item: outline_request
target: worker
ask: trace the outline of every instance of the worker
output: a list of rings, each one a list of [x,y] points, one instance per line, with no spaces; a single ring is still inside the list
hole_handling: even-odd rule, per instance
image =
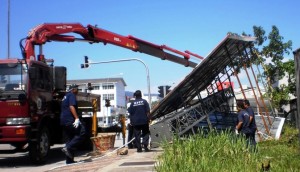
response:
[[[142,145],[143,147],[146,153],[147,152],[151,151],[148,148],[150,131],[149,128],[150,112],[150,108],[148,102],[144,99],[142,99],[142,95],[140,90],[138,90],[134,93],[135,99],[130,105],[129,110],[128,108],[129,113],[130,123],[132,126],[135,139],[135,144],[137,148],[137,152],[142,152]],[[141,143],[141,137],[142,139],[142,144]]]
[[[236,126],[236,130],[238,133],[242,133],[242,136],[246,138],[247,146],[248,147],[249,143],[251,147],[253,146],[255,146],[255,141],[254,143],[252,139],[253,131],[250,127],[250,116],[246,109],[245,110],[244,101],[237,101],[238,119],[238,124]]]
[[[251,133],[250,138],[252,143],[251,144],[255,146],[256,146],[255,135],[256,130],[257,132],[257,126],[256,124],[254,112],[251,106],[250,107],[250,103],[249,100],[245,99],[244,102],[244,106],[250,117],[250,121],[249,128],[251,129]]]
[[[77,103],[76,96],[78,92],[78,85],[73,84],[69,86],[69,90],[64,97],[62,101],[61,107],[61,111],[60,122],[63,128],[64,133],[66,137],[66,142],[65,147],[61,150],[65,153],[66,157],[66,164],[68,164],[75,163],[74,158],[74,152],[78,147],[85,139],[86,132],[84,126],[80,121],[78,113],[77,114],[78,108]]]

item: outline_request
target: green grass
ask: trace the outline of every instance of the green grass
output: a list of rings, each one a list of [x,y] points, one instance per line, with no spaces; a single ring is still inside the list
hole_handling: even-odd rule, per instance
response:
[[[257,144],[258,150],[257,152],[251,151],[247,148],[245,140],[242,138],[238,138],[230,132],[224,132],[220,133],[212,132],[206,135],[195,135],[184,140],[175,137],[172,144],[164,143],[162,145],[164,152],[158,159],[158,164],[155,168],[156,171],[161,172],[190,172],[207,171],[212,172],[216,171],[229,172],[241,171],[246,172],[254,172],[261,171],[262,167],[262,163],[266,164],[269,160],[270,164],[270,171],[300,171],[300,160],[298,136],[298,131],[291,127],[286,126],[280,140],[273,140],[260,142]]]

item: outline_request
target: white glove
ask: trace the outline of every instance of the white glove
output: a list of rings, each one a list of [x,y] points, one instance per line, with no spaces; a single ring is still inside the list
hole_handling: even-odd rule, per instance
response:
[[[80,124],[80,123],[79,119],[75,119],[75,120],[73,124],[73,125],[76,129]]]
[[[235,132],[238,136],[239,132],[238,129],[235,129]]]

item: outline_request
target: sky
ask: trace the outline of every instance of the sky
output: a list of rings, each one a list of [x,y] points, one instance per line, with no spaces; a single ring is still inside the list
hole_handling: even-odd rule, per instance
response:
[[[28,32],[39,24],[48,23],[79,23],[84,26],[91,25],[96,25],[100,28],[125,36],[130,35],[158,45],[165,45],[181,51],[187,50],[205,57],[223,40],[228,32],[253,34],[253,25],[264,27],[266,34],[270,32],[273,25],[277,26],[285,41],[291,40],[293,44],[293,50],[300,48],[300,15],[299,11],[300,1],[290,0],[220,0],[191,0],[187,1],[177,0],[154,0],[150,1],[130,0],[123,1],[117,0],[71,0],[59,0],[46,1],[36,0],[0,0],[0,58],[5,59],[9,53],[11,58],[22,58],[19,46],[19,41],[27,36]],[[185,66],[165,60],[112,45],[96,44],[90,44],[82,42],[71,43],[61,42],[52,42],[44,44],[43,49],[45,57],[54,60],[56,66],[67,66],[67,79],[89,79],[123,77],[126,84],[126,91],[140,90],[147,93],[147,74],[145,66],[137,61],[120,62],[92,65],[86,69],[81,69],[80,64],[84,63],[84,56],[88,56],[91,62],[108,61],[122,59],[137,58],[143,61],[149,70],[150,86],[151,93],[158,93],[158,86],[163,85],[175,86],[191,72],[193,68]],[[8,38],[8,1],[10,1],[10,26]],[[201,63],[200,59],[192,58],[192,62]],[[294,58],[292,53],[285,58]],[[10,43],[10,50],[8,54],[8,39]],[[79,39],[81,35],[76,35]]]

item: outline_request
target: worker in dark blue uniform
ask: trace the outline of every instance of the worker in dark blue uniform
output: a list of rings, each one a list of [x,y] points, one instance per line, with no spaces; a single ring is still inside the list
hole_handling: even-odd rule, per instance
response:
[[[63,128],[67,141],[64,148],[61,150],[65,153],[66,157],[66,164],[74,163],[74,152],[77,148],[85,139],[85,135],[86,133],[85,128],[81,123],[77,112],[78,110],[76,95],[78,92],[78,85],[73,85],[69,86],[69,91],[64,97],[62,101],[61,107],[61,111],[60,122]]]
[[[250,144],[251,148],[253,146],[255,146],[255,140],[253,143],[253,131],[250,127],[250,116],[248,112],[245,108],[244,103],[244,101],[239,101],[237,102],[238,116],[238,124],[236,126],[236,130],[240,133],[246,138],[247,146]]]
[[[145,152],[149,151],[148,147],[149,143],[149,137],[150,133],[149,126],[150,116],[149,118],[150,112],[150,108],[148,102],[144,99],[142,99],[142,95],[140,90],[138,90],[134,93],[135,99],[130,105],[129,109],[128,109],[130,121],[130,123],[133,127],[133,131],[135,139],[135,144],[137,148],[137,152],[142,152],[142,146],[143,145]],[[141,144],[141,137],[142,139],[142,145]]]
[[[251,131],[250,139],[251,143],[250,144],[254,146],[256,146],[255,135],[256,130],[257,132],[257,126],[256,124],[254,112],[251,106],[250,107],[250,103],[249,100],[245,99],[244,102],[244,106],[250,117],[249,126],[249,127]]]

